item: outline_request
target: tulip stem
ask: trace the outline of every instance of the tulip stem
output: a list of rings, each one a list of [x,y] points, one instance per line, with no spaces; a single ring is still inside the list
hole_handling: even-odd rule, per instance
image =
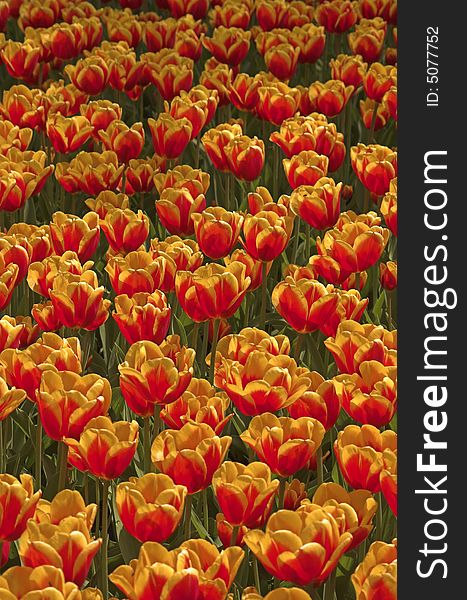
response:
[[[355,286],[354,286],[356,290],[360,291],[360,272],[356,272],[355,275]]]
[[[298,333],[295,344],[294,353],[294,358],[297,364],[298,365],[300,358],[301,351],[303,339],[303,334]]]
[[[209,519],[208,498],[208,490],[207,488],[202,491],[203,507],[203,524],[206,531],[209,535]]]
[[[143,436],[143,457],[144,473],[146,474],[150,472],[151,468],[151,444],[150,417],[146,416],[143,421],[144,425]]]
[[[154,420],[153,433],[152,440],[154,440],[159,434],[161,430],[161,421],[160,417],[161,405],[155,403],[154,408]],[[150,467],[152,470],[151,460],[150,458]]]
[[[381,541],[383,538],[383,511],[382,494],[380,491],[377,496],[378,507],[376,517],[376,541]]]
[[[200,323],[196,322],[194,322],[193,329],[192,329],[190,346],[194,349],[196,354],[198,343],[198,339]]]
[[[226,209],[230,211],[230,188],[231,182],[230,173],[226,173],[225,194]]]
[[[324,600],[334,600],[335,596],[336,577],[336,573],[337,569],[334,569],[331,574],[327,582],[326,581],[324,596]]]
[[[370,125],[369,142],[374,144],[375,140],[375,127],[377,115],[378,107],[379,107],[379,103],[375,101],[375,103],[372,116],[371,127]]]
[[[42,423],[38,412],[37,419],[36,435],[35,454],[35,478],[37,489],[40,490],[41,488],[42,457]]]
[[[316,454],[317,472],[317,480],[318,486],[322,484],[324,479],[323,467],[323,463],[322,446],[320,445],[317,450]]]
[[[191,521],[192,499],[192,495],[187,495],[185,506],[185,515],[184,532],[185,542],[191,538]]]
[[[294,238],[292,254],[291,259],[291,264],[296,264],[297,260],[298,247],[299,243],[300,233],[300,219],[299,217],[295,217],[294,229],[293,238]]]
[[[255,555],[253,555],[252,562],[255,585],[255,586],[259,594],[261,594],[261,581],[259,575],[258,559],[257,559]]]
[[[278,493],[278,510],[279,510],[283,509],[284,505],[285,490],[286,484],[286,478],[282,477],[280,479],[280,483]]]
[[[388,329],[391,328],[392,324],[392,291],[388,290],[385,290],[387,309]]]
[[[214,384],[214,377],[216,357],[216,353],[219,333],[220,320],[215,318],[213,325],[213,339],[211,349],[210,373],[210,381],[213,386]]]
[[[260,328],[264,330],[266,323],[266,312],[267,290],[267,262],[262,262],[262,271],[261,294],[261,309],[260,324]]]
[[[108,596],[108,493],[110,481],[106,480],[102,480],[102,486],[103,490],[102,495],[102,535],[101,558],[101,575],[102,579],[101,590],[102,591],[104,600],[107,600]]]
[[[205,321],[203,329],[203,341],[202,345],[201,354],[199,358],[199,364],[200,372],[201,376],[204,376],[206,372],[206,359],[208,343],[209,335],[209,321]]]
[[[279,192],[278,187],[279,189],[279,153],[280,149],[278,145],[274,143],[273,146],[273,197],[274,201],[277,201]]]
[[[232,546],[236,545],[238,534],[240,527],[239,525],[235,525],[234,527],[233,525],[232,532],[230,542],[230,546]]]
[[[68,452],[68,448],[64,442],[60,441],[58,443],[58,470],[59,474],[58,483],[58,492],[62,491],[66,486],[67,466]]]
[[[311,228],[309,224],[306,224],[305,229],[306,227],[306,239],[305,252],[305,256],[306,264],[308,264],[308,262],[311,256]]]

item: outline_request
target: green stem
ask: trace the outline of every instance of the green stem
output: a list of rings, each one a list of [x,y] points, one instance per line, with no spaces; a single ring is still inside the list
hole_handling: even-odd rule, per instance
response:
[[[283,509],[284,505],[285,490],[286,484],[286,478],[282,477],[280,479],[280,483],[278,493],[278,510],[279,510]]]
[[[257,559],[255,555],[253,555],[252,562],[255,585],[255,586],[259,594],[261,594],[261,581],[259,575],[258,559]]]
[[[379,103],[375,101],[375,103],[373,111],[372,118],[369,135],[369,139],[370,143],[374,143],[375,141],[375,127],[377,115],[378,107],[379,107]]]
[[[385,290],[386,300],[387,310],[388,328],[389,330],[392,326],[392,291],[388,290]]]
[[[102,482],[103,491],[102,500],[102,535],[101,558],[101,574],[102,578],[101,589],[104,600],[108,600],[108,493],[110,481],[104,479]]]
[[[185,506],[185,513],[184,532],[185,542],[191,538],[191,521],[192,499],[192,495],[187,495]]]
[[[203,503],[203,524],[205,529],[209,534],[209,518],[208,499],[208,488],[204,489],[202,493]]]
[[[378,507],[376,517],[376,540],[381,542],[383,533],[383,509],[382,494],[380,491],[377,496]]]
[[[196,322],[194,322],[191,337],[190,347],[194,349],[196,354],[198,343],[198,339],[200,323]]]
[[[273,200],[277,201],[279,193],[279,155],[280,149],[278,145],[274,143],[273,146]]]
[[[322,484],[324,479],[323,464],[322,446],[320,445],[317,450],[316,454],[317,472],[317,480],[318,486]]]
[[[260,324],[260,328],[264,330],[266,325],[266,314],[267,292],[267,267],[268,263],[263,261],[262,266],[262,271],[261,294],[261,307]]]
[[[144,425],[143,436],[143,456],[144,473],[146,474],[151,471],[151,440],[150,421],[150,417],[146,416],[143,421]]]
[[[199,358],[199,366],[201,375],[204,375],[206,371],[206,359],[208,343],[209,333],[209,321],[205,321],[203,329],[203,338],[201,354]]]
[[[233,526],[230,543],[230,546],[232,546],[236,545],[236,542],[238,534],[240,527],[239,525],[235,525],[237,526]]]
[[[307,265],[311,255],[311,229],[310,225],[306,224],[305,229],[306,227],[306,236],[305,255],[305,259]]]
[[[334,600],[335,596],[336,577],[336,573],[337,569],[334,569],[325,585],[324,600]]]
[[[99,508],[100,506],[100,480],[96,478],[95,481],[95,503]],[[95,523],[95,527],[96,537],[98,537],[100,533],[101,509],[97,510],[97,511]]]
[[[230,173],[226,173],[225,192],[225,202],[226,210],[230,210],[230,188],[231,182]]]
[[[294,353],[294,358],[297,364],[299,363],[300,356],[301,352],[303,338],[303,334],[298,334],[296,339]]]
[[[42,460],[42,433],[43,429],[39,414],[38,412],[37,419],[36,433],[35,456],[35,478],[37,489],[41,489]]]
[[[246,295],[246,300],[244,303],[244,316],[243,327],[245,328],[249,326],[250,303],[248,298],[249,294]]]
[[[59,471],[58,488],[58,492],[62,491],[66,486],[67,472],[68,448],[64,442],[60,441],[58,443],[58,463]]]
[[[214,384],[214,376],[215,370],[216,354],[219,332],[220,320],[215,318],[213,325],[214,332],[213,333],[213,339],[211,349],[210,373],[210,381],[213,386]]]
[[[154,423],[152,436],[152,440],[153,440],[158,436],[161,429],[162,422],[160,417],[161,405],[155,403],[154,408]],[[150,462],[150,464],[152,470],[152,465]]]
[[[294,229],[293,236],[293,246],[291,260],[291,264],[296,264],[297,262],[297,256],[299,243],[300,231],[300,219],[299,217],[295,217]]]

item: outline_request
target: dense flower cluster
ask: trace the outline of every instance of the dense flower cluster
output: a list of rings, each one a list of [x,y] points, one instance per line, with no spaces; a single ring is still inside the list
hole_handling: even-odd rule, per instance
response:
[[[6,600],[303,600],[340,598],[339,591],[354,588],[357,600],[395,600],[397,576],[397,344],[395,291],[397,287],[397,6],[395,0],[155,0],[0,0],[0,596]]]

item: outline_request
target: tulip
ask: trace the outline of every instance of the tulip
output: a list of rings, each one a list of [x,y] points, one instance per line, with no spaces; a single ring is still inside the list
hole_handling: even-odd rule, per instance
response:
[[[0,474],[0,500],[2,508],[0,519],[0,542],[16,541],[24,533],[28,521],[34,514],[36,507],[41,495],[41,491],[34,493],[33,486],[33,480],[31,476],[27,474],[21,474],[19,479],[9,474]]]
[[[5,315],[0,318],[0,353],[7,348],[11,348],[13,349],[18,348],[21,344],[21,339],[23,331],[26,327],[21,323],[20,323],[13,317]]]
[[[37,505],[34,517],[34,521],[39,524],[48,524],[55,525],[66,524],[69,517],[75,517],[84,519],[87,529],[91,531],[97,512],[97,504],[92,504],[86,505],[84,500],[79,492],[66,489],[57,493],[50,502],[41,498]]]
[[[175,485],[168,475],[149,473],[139,478],[133,477],[127,482],[120,483],[117,487],[115,500],[119,516],[126,530],[134,537],[142,542],[163,542],[175,531],[181,520],[187,491],[183,485]]]
[[[105,269],[108,274],[113,289],[117,295],[126,294],[131,297],[138,292],[145,292],[151,294],[157,289],[159,289],[165,275],[166,263],[172,261],[169,257],[160,256],[154,259],[150,252],[142,250],[130,252],[124,257],[116,256],[109,259]]]
[[[27,80],[33,77],[40,60],[41,48],[29,40],[22,42],[8,40],[0,51],[0,55],[5,66],[9,74],[15,79],[20,79]]]
[[[309,95],[312,109],[324,114],[328,117],[333,117],[340,113],[345,107],[354,90],[353,86],[346,86],[341,80],[330,80],[325,83],[317,81],[310,86],[309,91]]]
[[[50,298],[58,319],[64,326],[72,328],[83,328],[89,331],[95,330],[106,321],[109,315],[110,300],[103,299],[104,287],[98,285],[97,275],[92,271],[87,270],[80,275],[75,275],[71,273],[61,273],[56,276],[50,294]]]
[[[125,180],[125,193],[131,196],[132,195],[143,192],[144,193],[152,191],[154,187],[154,183],[153,179],[156,174],[159,173],[160,169],[165,167],[165,160],[161,157],[157,157],[156,155],[151,159],[131,159],[129,162],[124,174]]]
[[[156,87],[164,100],[170,101],[182,91],[187,91],[191,88],[193,81],[193,60],[181,56],[173,50],[163,49],[152,57],[148,57],[148,67],[149,79]]]
[[[214,28],[222,26],[228,28],[235,27],[247,30],[250,22],[251,14],[249,6],[245,3],[238,3],[234,0],[227,0],[220,6],[218,5],[214,6],[210,14],[210,18]]]
[[[387,91],[390,90],[393,85],[397,85],[397,68],[390,65],[382,65],[381,63],[375,62],[369,68],[363,80],[363,85],[365,93],[369,98],[377,102],[381,102]]]
[[[131,562],[130,566],[120,565],[110,576],[110,580],[131,600],[146,598],[156,600],[174,600],[188,597],[192,600],[202,600],[208,598],[222,599],[227,598],[228,591],[234,580],[244,555],[242,549],[236,546],[220,551],[212,544],[205,539],[187,540],[179,547],[170,551],[157,542],[147,542],[141,547],[138,559]]]
[[[315,280],[300,279],[296,282],[292,277],[288,277],[273,288],[272,301],[275,308],[288,323],[297,331],[301,333],[308,333],[323,328],[325,324],[336,311],[339,300],[338,295],[334,292]]]
[[[224,548],[227,548],[234,545],[242,547],[244,546],[243,538],[248,529],[248,528],[243,526],[236,528],[236,534],[234,537],[234,526],[227,521],[222,513],[217,513],[216,518],[216,527],[219,538]]]
[[[225,63],[233,67],[237,67],[245,58],[248,53],[250,45],[251,32],[235,27],[224,27],[222,25],[214,29],[212,38],[201,37],[203,45],[220,63]]]
[[[316,140],[314,135],[315,125],[315,121],[312,117],[296,116],[285,120],[281,124],[279,132],[275,131],[271,135],[269,139],[279,146],[288,158],[299,154],[303,151],[315,150],[316,146]]]
[[[271,210],[259,211],[256,215],[246,215],[243,226],[244,241],[242,242],[247,252],[255,259],[264,262],[268,262],[273,260],[279,256],[286,247],[292,232],[293,222],[293,217],[287,216],[280,216]]]
[[[193,375],[194,350],[181,345],[178,336],[171,336],[159,345],[149,341],[140,341],[131,345],[125,357],[125,361],[119,366],[121,391],[129,407],[137,414],[146,417],[154,413],[154,406],[170,404],[180,397],[186,389]]]
[[[156,121],[152,118],[148,119],[148,124],[151,133],[154,149],[157,155],[165,157],[169,159],[176,158],[181,155],[191,139],[192,129],[192,123],[186,118],[177,119],[173,117],[168,113],[160,113]]]
[[[213,56],[204,63],[204,71],[200,74],[199,83],[208,89],[217,92],[220,106],[224,106],[229,104],[229,91],[233,77],[232,69],[228,65],[218,61]]]
[[[173,169],[169,170],[164,173],[159,173],[154,176],[154,183],[159,195],[166,189],[170,188],[181,189],[187,189],[194,198],[200,194],[206,194],[209,188],[210,182],[210,175],[199,169],[194,169],[188,165],[178,165]]]
[[[364,186],[372,193],[380,196],[388,192],[391,180],[397,176],[397,153],[386,147],[374,144],[367,146],[359,144],[351,148],[351,161],[353,169]]]
[[[242,597],[242,600],[312,600],[310,595],[304,590],[296,587],[288,588],[281,587],[271,591],[264,596],[257,592],[255,587],[249,587],[244,589]]]
[[[328,170],[329,161],[328,157],[319,154],[311,149],[307,151],[303,151],[289,159],[283,159],[284,170],[289,183],[293,189],[303,185],[313,186],[317,183],[319,179],[326,177]]]
[[[9,303],[14,290],[15,285],[18,279],[19,267],[14,264],[5,265],[5,259],[0,255],[0,309],[4,309]]]
[[[0,107],[0,111],[4,117],[17,126],[44,129],[46,118],[46,102],[42,91],[38,89],[31,89],[21,84],[12,86],[7,90],[3,92],[3,98]]]
[[[247,291],[253,291],[260,287],[262,283],[262,262],[251,257],[248,253],[241,249],[237,249],[229,256],[224,257],[224,263],[228,266],[233,262],[239,262],[245,265],[246,269],[245,275],[251,279],[251,282]],[[272,262],[268,262],[266,267],[266,271],[268,274],[272,266]]]
[[[267,67],[271,73],[279,79],[288,81],[294,74],[296,70],[300,53],[300,49],[286,42],[277,45],[271,48],[265,53],[264,58]]]
[[[81,265],[78,255],[73,250],[68,250],[59,255],[53,255],[48,257],[41,261],[31,263],[28,268],[27,281],[30,288],[35,292],[47,298],[49,297],[50,290],[52,289],[54,280],[59,273],[71,273],[76,275],[80,275],[86,270],[91,267],[93,263],[89,262]]]
[[[202,53],[202,43],[195,31],[191,30],[177,32],[174,44],[174,50],[178,52],[182,57],[186,57],[194,61],[198,61],[201,57]]]
[[[79,109],[81,115],[88,119],[93,128],[93,134],[94,138],[99,139],[99,131],[107,129],[110,124],[114,121],[120,120],[122,116],[122,110],[119,104],[113,103],[108,100],[100,99],[84,104],[82,104]]]
[[[232,83],[229,92],[229,98],[233,105],[240,110],[252,112],[254,111],[259,100],[259,95],[258,90],[261,84],[260,80],[245,73],[238,73]]]
[[[214,263],[198,268],[194,272],[184,271],[177,272],[175,280],[175,291],[181,307],[192,320],[198,323],[213,319],[229,318],[236,312],[243,300],[250,284],[250,278],[246,276],[246,266],[239,262],[232,262],[226,267]]]
[[[366,73],[368,65],[365,63],[360,55],[356,55],[352,56],[344,54],[340,54],[330,60],[331,74],[332,80],[341,80],[345,86],[353,86],[355,90],[363,83],[363,79]]]
[[[307,494],[305,484],[297,479],[292,479],[292,481],[285,484],[284,497],[283,499],[284,509],[291,510],[297,510],[304,499],[307,498]]]
[[[85,518],[81,516],[65,518],[58,526],[48,523],[36,523],[33,519],[29,520],[26,531],[20,542],[18,551],[24,566],[34,568],[43,565],[49,565],[62,569],[66,581],[70,581],[79,586],[83,585],[89,571],[93,559],[101,545],[101,540],[92,540]]]
[[[386,34],[386,24],[383,20],[384,27],[380,27],[374,26],[373,22],[362,20],[354,32],[348,34],[348,41],[350,49],[354,55],[361,55],[365,61],[372,63],[378,61],[382,51]]]
[[[165,240],[160,242],[156,239],[151,241],[151,250],[154,258],[161,256],[166,256],[170,259],[166,263],[164,278],[160,285],[160,289],[166,292],[174,291],[175,285],[175,276],[177,271],[194,271],[203,264],[203,255],[199,250],[199,246],[195,241],[188,239],[183,240],[177,236],[168,236]]]
[[[315,17],[319,25],[323,25],[327,32],[332,33],[343,33],[354,26],[358,18],[354,5],[351,1],[345,0],[330,0],[322,3],[318,6],[315,12]]]
[[[215,472],[223,461],[232,441],[231,436],[218,437],[208,424],[188,422],[179,430],[166,429],[155,438],[151,450],[151,457],[158,470],[171,477],[176,484],[187,486],[188,494],[193,494],[204,489],[210,485]]]
[[[281,27],[285,18],[287,10],[287,6],[285,2],[269,0],[256,7],[256,14],[259,25],[263,31],[269,31]]]
[[[346,290],[335,288],[331,285],[327,285],[328,293],[337,293],[338,297],[338,303],[336,309],[322,325],[321,330],[326,336],[332,336],[336,334],[339,325],[342,321],[353,320],[358,322],[362,317],[365,310],[369,302],[368,298],[362,299],[359,291],[354,289]]]
[[[381,204],[380,210],[385,220],[387,226],[393,235],[397,236],[397,177],[389,183],[389,190],[383,197]]]
[[[333,516],[318,506],[315,510],[309,512],[301,511],[280,510],[272,515],[267,522],[265,532],[258,529],[249,531],[244,538],[247,545],[263,566],[267,572],[282,580],[290,581],[298,585],[319,585],[327,579],[352,541],[352,535],[348,532],[340,533],[339,524]]]
[[[3,120],[0,124],[0,150],[2,153],[12,147],[16,147],[23,151],[27,149],[32,139],[33,131],[29,127],[21,128],[7,120]]]
[[[106,130],[99,130],[99,136],[105,149],[110,150],[115,152],[120,162],[125,164],[139,156],[144,146],[145,135],[142,123],[138,122],[129,127],[122,121],[112,121]]]
[[[243,215],[236,212],[229,212],[221,207],[213,207],[205,210],[201,213],[193,213],[192,218],[194,225],[195,234],[201,250],[204,254],[215,260],[227,256],[232,250],[236,243],[242,227],[243,221]]]
[[[214,474],[212,482],[214,492],[220,508],[226,520],[233,526],[260,527],[267,519],[271,510],[273,501],[279,485],[279,480],[272,480],[270,468],[261,462],[251,462],[247,466],[237,463],[228,461],[223,463]]]
[[[90,95],[100,95],[108,83],[109,75],[109,68],[105,60],[99,56],[89,56],[79,60],[75,65],[69,64],[65,66],[65,72],[74,85],[80,90]]]
[[[210,159],[216,169],[224,172],[230,170],[230,165],[226,149],[235,138],[242,137],[242,128],[240,124],[236,123],[232,124],[228,123],[223,123],[214,128],[208,130],[203,136],[201,140],[204,148]]]
[[[37,323],[38,328],[45,332],[57,332],[62,326],[62,325],[51,301],[50,300],[43,303],[37,303],[32,306],[31,310],[31,314]]]
[[[107,380],[95,374],[89,374],[84,376],[68,371],[59,372],[54,370],[48,370],[43,373],[37,398],[37,402],[42,424],[47,435],[54,440],[61,441],[63,437],[68,437],[78,439],[87,423],[93,418],[105,415],[110,407],[111,395],[111,387]]]
[[[63,116],[58,112],[48,118],[46,126],[47,135],[56,151],[64,154],[76,151],[90,138],[93,128],[87,119],[82,116],[73,116],[68,118]]]
[[[357,600],[376,600],[376,598],[384,598],[388,600],[396,600],[397,596],[397,539],[390,544],[381,541],[377,541],[372,544],[362,563],[360,563],[351,578],[352,583],[355,591]]]
[[[155,290],[152,294],[145,292],[136,293],[131,297],[125,294],[119,295],[114,299],[116,311],[111,313],[121,332],[129,344],[144,340],[152,341],[157,344],[161,343],[167,334],[170,323],[171,309],[168,304],[165,294],[159,290]]]
[[[380,263],[379,267],[380,273],[380,282],[382,287],[386,290],[390,291],[394,290],[397,286],[397,262],[391,261],[386,262],[388,263]]]
[[[361,488],[376,493],[380,491],[380,474],[384,467],[383,458],[383,451],[387,449],[394,451],[397,445],[397,434],[391,430],[387,430],[382,433],[371,425],[363,425],[359,427],[355,425],[349,425],[338,433],[337,439],[334,444],[334,450],[342,475],[349,485],[355,489]]]
[[[124,210],[128,209],[130,204],[129,201],[129,197],[125,194],[112,192],[114,191],[101,191],[95,198],[90,198],[85,201],[86,205],[94,212],[98,214],[100,220],[105,220],[107,214],[117,208]]]
[[[185,423],[192,421],[198,423],[207,423],[219,436],[232,417],[232,413],[228,415],[225,414],[230,404],[230,400],[225,393],[216,391],[207,380],[192,378],[186,389],[180,397],[175,402],[165,405],[160,414],[161,418],[170,428],[177,429],[181,429]]]
[[[381,490],[392,512],[397,517],[397,453],[387,449],[383,451],[383,468],[380,475],[380,482]]]
[[[105,190],[115,190],[119,184],[125,165],[119,166],[117,155],[112,151],[104,151],[103,153],[91,152],[81,152],[68,163],[57,163],[55,175],[60,184],[67,192],[72,193],[81,191],[89,195],[95,196]]]
[[[317,180],[314,185],[303,185],[296,187],[290,198],[291,209],[293,212],[307,222],[310,226],[320,230],[326,229],[334,226],[338,219],[340,212],[340,200],[342,183],[336,184],[332,178],[323,177]]]
[[[129,209],[123,209],[116,208],[107,213],[104,219],[100,221],[101,227],[111,248],[116,252],[121,252],[126,253],[137,250],[145,241],[149,233],[149,218],[140,210],[136,213]]]
[[[259,97],[259,102],[256,108],[259,117],[268,121],[276,125],[280,125],[284,120],[292,117],[298,109],[300,94],[298,88],[291,88],[286,84],[282,82],[274,82],[260,87],[258,91]]]
[[[65,26],[60,24],[53,26],[50,30],[50,49],[54,57],[65,60],[75,59],[84,50],[85,42],[86,42],[84,29],[81,23],[76,22]]]
[[[208,12],[209,4],[208,0],[167,0],[167,4],[170,11],[175,18],[180,18],[186,15],[192,15],[194,19],[203,19]]]
[[[69,437],[62,439],[68,447],[68,462],[82,472],[89,472],[102,479],[111,480],[121,476],[133,459],[138,443],[139,434],[137,421],[125,422],[127,421],[112,422],[107,416],[100,416],[92,419],[87,423],[78,440]]]
[[[251,138],[245,135],[240,135],[235,137],[225,146],[224,150],[227,160],[229,170],[240,180],[252,181],[258,178],[264,166],[265,152],[264,141],[256,137]]]
[[[385,94],[383,97],[382,103],[389,113],[392,118],[397,122],[398,114],[398,104],[397,87],[393,85]]]
[[[365,100],[360,100],[360,112],[364,126],[368,129],[375,131],[377,131],[385,127],[385,126],[389,120],[390,116],[387,106],[383,103],[379,104],[368,98]]]
[[[169,233],[179,235],[192,235],[194,232],[194,223],[192,219],[192,215],[202,212],[206,206],[206,200],[203,193],[193,197],[189,190],[184,188],[167,188],[162,191],[159,198],[156,202],[156,209],[160,220]]]
[[[342,392],[342,383],[337,378],[330,380],[326,380],[318,373],[314,371],[306,373],[305,371],[301,374],[308,376],[310,380],[310,387],[292,404],[287,407],[288,412],[293,419],[297,419],[301,417],[311,417],[317,420],[322,424],[326,431],[329,431],[335,424],[340,413]]]

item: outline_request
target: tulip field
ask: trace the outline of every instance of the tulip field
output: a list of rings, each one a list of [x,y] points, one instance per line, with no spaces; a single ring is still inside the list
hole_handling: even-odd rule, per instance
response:
[[[395,0],[0,0],[0,600],[396,600],[397,586],[397,8]]]

